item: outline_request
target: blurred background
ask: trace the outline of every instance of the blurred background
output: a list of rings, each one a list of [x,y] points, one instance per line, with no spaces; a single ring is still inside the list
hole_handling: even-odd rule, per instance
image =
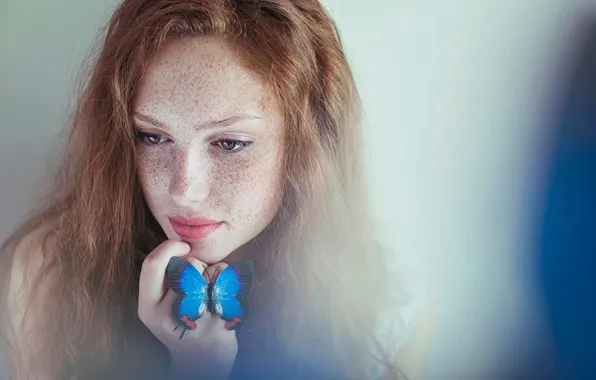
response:
[[[437,322],[427,373],[427,379],[596,379],[590,360],[594,353],[594,304],[591,253],[596,253],[594,219],[596,120],[595,1],[566,0],[486,1],[324,0],[325,5],[336,20],[361,93],[365,111],[368,169],[380,231],[389,245],[412,263],[414,277],[427,279],[437,302]],[[0,5],[0,192],[0,240],[4,240],[44,192],[63,144],[62,134],[72,108],[76,76],[100,27],[105,24],[117,0],[1,0]]]

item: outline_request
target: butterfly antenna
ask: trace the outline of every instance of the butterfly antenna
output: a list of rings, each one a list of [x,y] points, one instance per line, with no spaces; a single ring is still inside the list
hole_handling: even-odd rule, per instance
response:
[[[208,271],[206,271],[207,267],[206,265],[203,265],[203,274],[204,272],[207,276],[207,279],[210,284],[211,282],[211,276],[210,276]]]
[[[180,340],[182,339],[187,329],[188,328],[184,328],[182,331],[181,335],[180,336]]]
[[[214,273],[214,277],[218,277],[217,276],[215,276],[219,274],[217,273],[221,271],[221,266],[218,266],[215,271]]]

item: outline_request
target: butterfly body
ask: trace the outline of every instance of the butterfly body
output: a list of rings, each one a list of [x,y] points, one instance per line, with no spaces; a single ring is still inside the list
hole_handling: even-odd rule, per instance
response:
[[[253,276],[253,264],[249,261],[243,260],[228,265],[219,275],[215,281],[207,281],[199,271],[187,261],[179,257],[172,257],[168,265],[167,276],[170,286],[177,296],[172,306],[173,316],[179,322],[174,330],[180,326],[184,327],[180,337],[182,338],[186,330],[195,330],[196,322],[208,311],[216,314],[226,322],[225,327],[229,330],[234,330],[247,314],[247,309],[242,298],[249,293],[252,288]]]
[[[209,283],[207,288],[208,300],[208,305],[207,307],[209,312],[212,313],[214,312],[213,297],[213,293],[214,285],[213,283]]]

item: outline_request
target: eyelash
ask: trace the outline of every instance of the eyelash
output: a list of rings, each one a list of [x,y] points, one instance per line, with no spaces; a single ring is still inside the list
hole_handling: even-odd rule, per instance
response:
[[[221,139],[210,143],[214,146],[218,146],[226,153],[235,153],[252,144],[252,141],[246,141],[231,139]],[[155,146],[169,140],[161,135],[143,132],[135,132],[135,138],[141,143],[148,146]],[[222,143],[233,143],[236,147],[233,149],[225,149],[222,145]],[[149,138],[153,138],[155,137],[160,138],[160,141],[156,143],[152,143],[147,140]]]

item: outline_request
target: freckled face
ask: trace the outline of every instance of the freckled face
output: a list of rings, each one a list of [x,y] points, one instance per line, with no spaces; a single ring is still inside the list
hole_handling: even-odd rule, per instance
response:
[[[259,234],[271,221],[276,214],[281,196],[281,185],[284,132],[278,114],[259,79],[236,62],[234,54],[221,39],[204,37],[172,41],[166,45],[153,60],[134,99],[135,131],[137,138],[137,164],[140,181],[146,202],[169,239],[189,241],[192,249],[191,254],[206,263],[217,263]],[[205,218],[219,224],[189,229],[172,222],[171,217]]]

